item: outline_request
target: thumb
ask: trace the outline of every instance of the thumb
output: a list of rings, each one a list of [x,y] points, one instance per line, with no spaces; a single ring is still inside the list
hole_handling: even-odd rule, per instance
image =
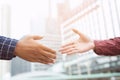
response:
[[[91,40],[85,35],[76,29],[72,29],[72,31],[79,35],[81,40],[87,42]]]
[[[42,36],[34,35],[30,37],[34,40],[39,40],[43,38]]]

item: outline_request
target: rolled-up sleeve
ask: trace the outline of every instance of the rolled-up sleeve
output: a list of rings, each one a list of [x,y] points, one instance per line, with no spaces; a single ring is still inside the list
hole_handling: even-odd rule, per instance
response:
[[[9,60],[15,57],[14,52],[16,45],[18,41],[18,40],[5,37],[1,36],[0,37],[0,59],[7,60]]]
[[[120,37],[117,37],[112,39],[106,40],[96,40],[94,41],[95,45],[94,52],[99,55],[111,56],[120,55]]]

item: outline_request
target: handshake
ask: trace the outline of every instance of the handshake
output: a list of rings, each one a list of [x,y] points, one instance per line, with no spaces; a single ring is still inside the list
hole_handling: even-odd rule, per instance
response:
[[[20,40],[18,42],[15,49],[14,55],[19,57],[25,60],[32,62],[39,62],[45,64],[47,64],[54,63],[56,58],[56,51],[47,47],[48,46],[43,45],[38,42],[38,40],[42,39],[43,37],[35,35],[33,36],[26,36]],[[87,37],[83,34],[77,30],[76,29],[72,29],[73,31],[74,32],[80,36],[80,38],[79,39],[72,42],[66,44],[62,46],[61,47],[59,50],[62,54],[67,54],[80,53],[85,52],[89,50],[94,48],[94,44],[93,41],[92,41]]]

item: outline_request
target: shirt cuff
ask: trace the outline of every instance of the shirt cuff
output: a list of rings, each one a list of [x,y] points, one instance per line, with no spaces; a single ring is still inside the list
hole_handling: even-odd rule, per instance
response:
[[[4,41],[2,42],[2,46],[0,52],[0,59],[6,60],[10,60],[15,57],[14,52],[16,45],[18,41],[19,40],[9,38],[5,38],[4,36]]]

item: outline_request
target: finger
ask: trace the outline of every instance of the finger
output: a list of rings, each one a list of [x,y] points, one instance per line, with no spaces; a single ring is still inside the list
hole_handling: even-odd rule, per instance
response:
[[[44,60],[40,59],[39,58],[36,62],[42,63],[45,64],[49,64],[49,62],[45,62]]]
[[[78,53],[78,50],[73,50],[67,53],[68,55]]]
[[[72,29],[72,31],[79,35],[81,39],[82,40],[88,42],[89,40],[85,35],[76,29]]]
[[[44,62],[49,64],[50,63],[54,63],[55,61],[56,60],[49,59],[49,61],[45,61],[44,59],[38,59]]]
[[[54,60],[45,56],[41,54],[36,53],[36,55],[37,57],[35,58],[40,59],[44,61],[49,63],[53,63],[54,61]]]
[[[34,35],[27,35],[22,38],[21,39],[22,39],[25,38],[23,39],[28,39],[39,40],[43,38],[42,36]]]
[[[67,50],[71,48],[75,48],[75,45],[71,45],[69,46],[61,47],[59,51],[63,51]]]
[[[48,58],[56,59],[56,54],[53,54],[44,50],[41,50],[40,48],[39,53],[40,54],[41,54],[47,57]]]
[[[75,48],[71,48],[63,51],[61,51],[63,55],[64,54],[68,54],[68,53],[78,49]]]
[[[71,30],[80,36],[83,35],[81,32],[76,29],[73,29]]]
[[[69,42],[71,43],[68,43],[62,46],[62,48],[69,46],[74,45],[74,42]]]
[[[54,54],[56,53],[56,51],[47,47],[43,45],[40,45],[40,49],[41,48],[46,51],[51,53]]]
[[[48,61],[44,61],[46,60],[39,58],[41,59],[37,59],[37,63],[39,61],[46,64],[50,63],[54,63],[54,60]]]
[[[34,35],[30,37],[35,40],[39,40],[43,38],[42,36]]]
[[[51,59],[43,55],[36,52],[35,53],[31,53],[26,57],[26,61],[27,60],[31,62],[37,62],[38,59],[41,59],[45,62],[51,63],[55,62]]]

